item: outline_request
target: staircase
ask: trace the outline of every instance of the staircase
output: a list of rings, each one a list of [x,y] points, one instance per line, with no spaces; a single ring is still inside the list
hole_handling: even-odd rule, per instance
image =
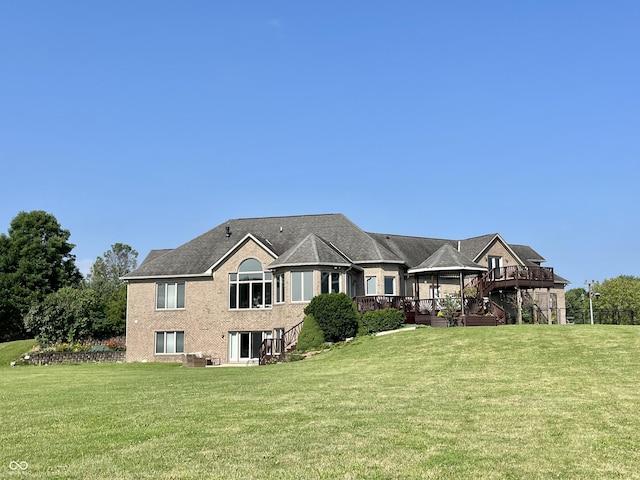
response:
[[[274,338],[264,339],[261,344],[259,351],[259,365],[265,365],[268,363],[278,362],[283,360],[286,354],[294,350],[297,346],[297,342],[300,331],[302,327],[303,321],[301,321],[290,329],[285,332],[281,338]]]
[[[534,313],[534,319],[532,319],[532,323],[549,323],[549,320],[547,316],[536,302],[529,292],[525,290],[526,291],[522,291],[523,299],[523,306],[525,305],[532,308]]]
[[[554,288],[554,277],[553,268],[547,267],[517,266],[495,268],[486,272],[480,277],[473,279],[469,285],[476,288],[479,296],[487,296],[491,291],[499,289],[508,289],[517,288],[521,289],[544,288]]]
[[[476,292],[476,301],[480,301],[496,290],[511,292],[518,289],[522,292],[523,306],[529,307],[533,313],[531,322],[538,323],[548,323],[548,317],[527,290],[535,288],[552,288],[554,284],[554,278],[553,269],[548,267],[514,266],[493,269],[473,279],[467,284],[466,288],[474,288]],[[507,305],[501,306],[494,302],[490,302],[489,311],[498,318],[497,324],[506,324],[509,317],[517,318],[517,311]],[[517,307],[516,302],[512,299],[511,303]]]

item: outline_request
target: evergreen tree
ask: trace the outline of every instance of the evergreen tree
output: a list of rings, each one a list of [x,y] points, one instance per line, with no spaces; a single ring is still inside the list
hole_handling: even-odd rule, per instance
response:
[[[83,278],[75,264],[75,256],[71,254],[74,245],[69,243],[70,232],[62,228],[54,216],[44,211],[19,212],[12,221],[8,230],[8,235],[0,234],[0,286],[2,292],[0,304],[0,341],[4,341],[22,338],[26,335],[23,323],[23,317],[33,305],[43,301],[47,295],[67,286],[78,286]]]

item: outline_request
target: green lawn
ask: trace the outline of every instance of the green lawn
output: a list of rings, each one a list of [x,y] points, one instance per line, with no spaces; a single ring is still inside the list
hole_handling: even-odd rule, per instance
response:
[[[28,462],[24,475],[40,479],[143,479],[222,478],[226,479],[407,478],[517,479],[544,478],[585,479],[640,478],[640,327],[575,325],[571,326],[524,326],[436,329],[424,328],[385,336],[361,338],[304,361],[263,367],[189,369],[174,365],[144,364],[103,364],[5,368],[0,369],[0,478],[13,478],[10,462]]]
[[[21,355],[31,350],[36,344],[36,340],[20,340],[22,341],[17,341],[5,343],[0,343],[0,368],[5,367],[9,367],[11,362],[18,360]]]

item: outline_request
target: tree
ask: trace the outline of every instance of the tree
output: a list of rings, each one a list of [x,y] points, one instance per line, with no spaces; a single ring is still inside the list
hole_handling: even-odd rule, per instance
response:
[[[306,315],[298,337],[296,350],[301,353],[312,351],[322,350],[325,346],[324,335],[313,315]]]
[[[574,288],[566,292],[565,297],[566,310],[567,319],[571,319],[578,323],[584,323],[589,320],[589,311],[588,292],[583,288]]]
[[[628,275],[622,275],[612,279],[607,279],[600,283],[594,284],[593,291],[598,295],[592,298],[594,310],[600,317],[600,323],[628,323],[636,317],[640,317],[640,277],[636,277]]]
[[[76,286],[80,284],[82,277],[75,264],[75,256],[71,254],[74,245],[69,243],[70,231],[62,229],[55,216],[43,211],[19,212],[12,221],[8,230],[8,235],[0,234],[0,286],[3,298],[0,308],[0,340],[22,339],[26,333],[22,324],[23,317],[33,305],[43,301],[47,295],[67,286]]]
[[[128,245],[120,243],[116,243],[111,246],[111,249],[104,253],[102,257],[98,257],[92,266],[87,278],[88,285],[100,295],[105,295],[113,293],[118,290],[123,283],[120,278],[134,270],[137,266],[137,262],[138,252]]]
[[[95,328],[94,324],[102,319],[103,311],[97,293],[91,289],[81,288],[63,287],[56,292],[49,294],[42,303],[33,304],[24,319],[25,327],[31,332],[42,346],[54,343],[85,340],[93,336]]]
[[[96,292],[104,308],[105,316],[101,322],[95,324],[94,328],[96,337],[106,337],[125,334],[126,312],[126,301],[127,289],[121,277],[134,270],[137,266],[138,252],[128,245],[120,243],[114,243],[110,250],[104,253],[102,257],[98,257],[92,266],[87,279],[87,286]]]

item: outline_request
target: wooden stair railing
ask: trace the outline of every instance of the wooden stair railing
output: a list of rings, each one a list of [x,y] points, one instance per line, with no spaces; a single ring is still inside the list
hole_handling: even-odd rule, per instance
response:
[[[281,338],[272,338],[264,339],[261,344],[259,350],[259,364],[264,365],[271,360],[281,361],[284,357],[285,354],[295,349],[300,331],[303,324],[303,320],[285,332],[284,333]]]
[[[493,315],[497,318],[496,325],[505,325],[506,323],[506,312],[503,307],[492,301],[491,304],[491,310]]]
[[[534,309],[538,317],[538,323],[549,323],[549,319],[540,306],[529,292],[525,290],[522,291],[523,299],[523,303],[527,303],[529,305]]]

